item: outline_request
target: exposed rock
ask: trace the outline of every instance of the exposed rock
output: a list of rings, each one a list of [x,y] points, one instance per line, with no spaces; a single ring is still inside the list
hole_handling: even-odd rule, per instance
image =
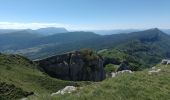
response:
[[[152,70],[148,72],[150,75],[154,73],[157,73],[161,71],[161,69],[156,69],[158,70],[155,69],[153,70]]]
[[[150,69],[154,70],[156,69],[156,68],[155,66]]]
[[[127,73],[134,73],[130,70],[124,70],[116,72],[117,76],[118,74]]]
[[[102,57],[99,56],[91,51],[87,50],[83,50],[85,51],[77,51],[55,56],[41,60],[35,62],[38,62],[40,67],[48,74],[53,77],[65,80],[78,81],[100,81],[104,79],[105,79],[105,73],[103,68],[103,64],[104,62],[102,58]]]
[[[60,94],[64,95],[66,93],[71,93],[75,91],[76,89],[76,87],[72,86],[67,86],[63,89],[62,89],[55,93],[52,93],[51,96],[57,95]]]
[[[117,68],[117,72],[125,70],[130,70],[130,68],[128,66],[128,62],[127,61],[123,61],[120,65],[118,69]]]
[[[114,77],[116,77],[116,73],[114,72],[112,72],[111,75],[112,79]]]
[[[113,77],[115,77],[120,74],[127,73],[131,73],[129,74],[134,73],[130,70],[121,70],[123,71],[113,72],[111,74],[113,79]]]
[[[19,99],[22,100],[27,100],[27,98],[21,98],[23,99]]]
[[[170,60],[168,59],[163,59],[161,63],[161,64],[166,65],[170,65]]]

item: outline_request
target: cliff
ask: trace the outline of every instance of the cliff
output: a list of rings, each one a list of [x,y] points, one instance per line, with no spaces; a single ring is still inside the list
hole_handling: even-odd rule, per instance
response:
[[[44,72],[45,72],[49,75],[53,77],[58,78],[63,80],[78,81],[100,81],[104,79],[105,79],[105,73],[103,68],[103,64],[104,62],[103,58],[98,55],[90,50],[87,49],[87,50],[76,51],[60,55],[58,55],[44,59],[35,62],[38,62],[40,68],[42,68]]]

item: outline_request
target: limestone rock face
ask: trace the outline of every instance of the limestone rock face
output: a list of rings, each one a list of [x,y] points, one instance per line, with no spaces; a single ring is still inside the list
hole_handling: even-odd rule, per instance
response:
[[[35,61],[39,63],[39,67],[43,69],[43,71],[47,73],[49,75],[53,77],[58,78],[63,80],[78,81],[100,81],[104,79],[105,79],[105,73],[103,68],[103,64],[104,62],[103,58],[97,55],[98,54],[93,54],[92,52],[82,51],[74,51],[76,52],[65,53],[67,54],[58,55],[44,59],[37,61]]]

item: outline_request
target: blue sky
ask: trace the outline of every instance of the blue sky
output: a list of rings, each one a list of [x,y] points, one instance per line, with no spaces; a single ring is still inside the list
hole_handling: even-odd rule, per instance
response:
[[[162,28],[170,28],[170,0],[0,0],[0,28],[34,28],[50,26],[63,27],[70,29],[74,29],[78,30],[85,29],[116,29],[139,28],[151,28],[155,27]]]

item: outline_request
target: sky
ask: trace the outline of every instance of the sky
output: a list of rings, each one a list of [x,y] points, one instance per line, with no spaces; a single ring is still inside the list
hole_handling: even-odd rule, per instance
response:
[[[0,27],[5,29],[10,28],[28,28],[35,29],[43,27],[64,27],[70,30],[93,30],[98,29],[96,30],[113,29],[135,29],[154,28],[156,27],[161,28],[170,29],[170,0],[0,0]]]

